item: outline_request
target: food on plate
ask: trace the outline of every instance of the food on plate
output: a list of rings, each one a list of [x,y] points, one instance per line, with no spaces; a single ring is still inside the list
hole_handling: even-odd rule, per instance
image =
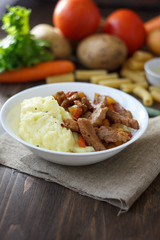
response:
[[[61,31],[66,38],[74,40],[79,40],[95,32],[99,26],[101,18],[100,12],[94,1],[90,0],[60,0],[56,5],[53,12],[53,25],[61,30]]]
[[[64,59],[69,58],[72,52],[72,49],[71,44],[68,39],[66,39],[58,29],[48,24],[38,24],[31,29],[31,34],[35,35],[34,36],[34,39],[40,39],[48,41],[51,45],[52,52],[55,59]]]
[[[115,147],[128,141],[131,139],[133,129],[139,129],[139,125],[137,121],[133,118],[131,112],[125,109],[116,101],[112,98],[108,96],[102,95],[95,93],[93,102],[82,92],[66,92],[60,91],[55,94],[55,98],[58,102],[60,106],[64,107],[66,110],[70,112],[72,118],[62,120],[64,121],[64,127],[69,128],[72,132],[76,132],[81,135],[84,140],[86,144],[93,147],[95,151],[105,150],[111,147]]]
[[[37,40],[33,38],[29,31],[29,16],[31,11],[23,7],[17,6],[12,7],[7,7],[7,13],[3,14],[2,21],[3,24],[2,29],[8,34],[5,38],[0,41],[0,73],[8,71],[20,69],[22,67],[30,67],[42,62],[49,61],[53,60],[53,54],[49,53],[50,46],[49,42],[42,40]]]
[[[160,15],[159,15],[157,16],[156,16],[150,19],[144,23],[144,26],[147,33],[148,34],[152,31],[156,29],[160,28]]]
[[[86,81],[91,80],[89,79],[93,76],[100,76],[104,75],[102,76],[106,75],[105,76],[107,75],[107,71],[105,70],[76,70],[75,72],[75,76],[76,80],[80,80],[84,81],[82,80]]]
[[[132,138],[133,132],[139,129],[139,125],[137,120],[133,119],[132,113],[124,108],[116,101],[111,97],[95,93],[93,102],[82,92],[75,91],[73,92],[68,92],[58,91],[54,95],[42,98],[43,97],[36,97],[29,99],[25,99],[21,104],[21,108],[19,128],[19,136],[25,141],[36,146],[52,150],[64,152],[86,152],[106,150],[107,149],[118,146],[128,141]]]
[[[108,15],[104,24],[103,32],[110,34],[112,34],[118,37],[124,41],[128,49],[128,51],[129,55],[133,54],[136,50],[141,49],[141,48],[144,44],[146,39],[146,32],[144,26],[144,24],[140,17],[133,11],[128,9],[118,9],[110,14],[109,17]]]
[[[160,56],[160,26],[159,28],[152,31],[148,34],[147,39],[147,45],[151,52],[152,52],[158,56]]]
[[[64,108],[60,107],[57,102],[52,95],[44,98],[38,97],[33,98],[29,99],[25,99],[21,104],[21,108],[19,128],[19,136],[25,141],[38,147],[56,151],[65,152],[89,152],[93,151],[93,148],[88,146],[84,148],[78,146],[78,134],[72,132],[66,128],[62,127],[64,118],[71,119],[69,112],[65,111]]]
[[[64,122],[65,126],[73,131],[80,132],[87,144],[93,146],[96,151],[103,150],[111,146],[109,145],[116,146],[125,142],[129,140],[132,134],[130,133],[130,137],[128,137],[125,131],[122,126],[123,124],[130,128],[131,127],[137,129],[139,128],[138,122],[135,120],[133,120],[131,113],[118,104],[115,100],[109,97],[97,94],[95,94],[94,100],[93,104],[89,101],[83,93],[80,93],[80,97],[75,93],[69,93],[69,101],[74,97],[78,98],[78,100],[75,100],[72,106],[70,106],[66,96],[63,92],[59,92],[55,96],[60,105],[65,107],[71,112],[72,120],[65,119]]]
[[[70,73],[66,74],[58,75],[54,76],[50,76],[46,78],[46,83],[50,83],[65,82],[73,82],[75,79],[75,75],[73,73]]]
[[[83,65],[88,68],[95,69],[101,69],[114,70],[118,68],[123,64],[126,59],[127,55],[127,48],[123,41],[116,37],[108,34],[94,34],[84,39],[78,44],[77,49],[77,56],[82,65]]]
[[[67,60],[53,60],[55,61],[44,62],[34,65],[36,66],[28,67],[23,67],[19,69],[15,70],[2,72],[0,75],[0,82],[7,83],[11,83],[35,81],[42,80],[49,76],[62,74],[69,73],[73,72],[75,68],[74,64],[71,61]]]
[[[149,106],[151,106],[153,103],[153,98],[151,94],[147,90],[140,86],[136,86],[133,90],[133,92],[136,96],[140,97],[143,101],[144,105]]]

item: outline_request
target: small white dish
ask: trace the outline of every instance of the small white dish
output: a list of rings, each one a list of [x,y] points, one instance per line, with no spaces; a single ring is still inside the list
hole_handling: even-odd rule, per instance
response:
[[[74,82],[76,83],[65,83],[47,84],[35,87],[30,88],[26,90],[22,91],[8,99],[1,109],[1,122],[3,127],[8,134],[22,144],[28,148],[34,153],[39,156],[54,163],[60,164],[64,165],[77,166],[87,165],[99,162],[107,159],[113,156],[121,151],[135,141],[140,138],[145,131],[148,125],[148,115],[143,105],[137,100],[133,97],[119,90],[108,87],[98,85],[94,84],[86,83]],[[18,127],[20,112],[20,104],[23,100],[28,98],[41,96],[42,97],[48,96],[56,93],[58,91],[83,91],[89,98],[93,100],[94,93],[97,93],[110,96],[120,103],[124,107],[132,112],[133,116],[139,123],[140,129],[136,131],[131,140],[121,145],[114,148],[102,151],[93,152],[87,153],[74,153],[58,152],[40,148],[32,145],[22,140],[18,135]]]
[[[160,86],[160,57],[158,58],[154,58],[150,60],[145,63],[144,68],[146,73],[146,77],[148,81],[151,85]]]

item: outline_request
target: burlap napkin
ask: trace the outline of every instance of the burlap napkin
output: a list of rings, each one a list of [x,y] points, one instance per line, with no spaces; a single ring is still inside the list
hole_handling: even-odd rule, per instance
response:
[[[54,164],[39,158],[33,154],[27,149],[6,134],[3,134],[0,138],[0,163],[6,166],[16,169],[20,171],[46,180],[55,182],[82,194],[99,200],[105,201],[120,208],[123,211],[127,211],[135,201],[145,190],[157,176],[160,171],[160,116],[149,120],[149,126],[145,134],[137,141],[115,156],[107,160],[97,164],[83,167],[68,167]]]

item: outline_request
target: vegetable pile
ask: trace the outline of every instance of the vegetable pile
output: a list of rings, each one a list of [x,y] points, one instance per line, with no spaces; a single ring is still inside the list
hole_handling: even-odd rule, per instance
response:
[[[4,31],[8,34],[5,38],[0,41],[0,73],[1,73],[7,70],[12,70],[19,69],[24,66],[28,67],[33,66],[41,62],[53,60],[53,55],[45,48],[50,48],[50,43],[46,41],[42,40],[36,40],[32,38],[34,37],[30,34],[29,23],[29,16],[31,11],[23,7],[18,6],[14,7],[7,7],[8,12],[2,17],[3,26],[2,27]]]
[[[44,80],[48,83],[68,81],[89,81],[93,83],[124,89],[124,84],[130,84],[127,91],[137,92],[134,89],[138,83],[141,87],[149,90],[144,70],[144,64],[148,59],[156,56],[160,56],[160,16],[150,19],[146,22],[143,22],[139,15],[135,12],[129,9],[119,9],[114,11],[103,19],[97,6],[93,0],[59,0],[53,10],[52,25],[42,23],[35,26],[30,31],[29,24],[29,17],[32,11],[21,6],[7,7],[7,11],[2,18],[3,29],[8,35],[0,41],[0,82],[10,83],[11,82],[23,82],[39,80]],[[78,75],[73,62],[80,63],[80,66],[92,72]],[[153,99],[147,104],[152,105],[153,100],[160,101],[154,94]],[[96,73],[97,79],[94,79],[95,75],[95,71],[105,71],[105,73]],[[144,46],[148,47],[148,51],[142,51]],[[120,75],[117,74],[116,70],[120,70]],[[140,57],[136,57],[139,53]]]
[[[40,38],[36,39],[34,35],[30,33],[29,22],[29,18],[31,11],[23,7],[18,6],[14,7],[7,7],[8,12],[2,17],[3,26],[2,27],[4,31],[8,34],[5,38],[0,41],[0,82],[9,83],[24,82],[42,80],[49,76],[56,75],[73,72],[75,68],[74,64],[70,61],[66,60],[53,60],[54,56],[51,49],[52,46],[50,42]]]

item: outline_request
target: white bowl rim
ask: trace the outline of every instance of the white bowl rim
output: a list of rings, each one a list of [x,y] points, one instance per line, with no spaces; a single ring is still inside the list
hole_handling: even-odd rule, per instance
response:
[[[144,64],[144,68],[146,72],[154,77],[159,78],[160,80],[160,74],[156,73],[151,70],[151,64],[158,63],[158,61],[160,65],[160,57],[156,57],[158,58],[154,58],[150,60],[149,60]]]
[[[41,84],[43,85],[34,86],[30,88],[23,90],[15,94],[6,101],[3,105],[0,112],[0,121],[4,129],[8,134],[19,142],[28,147],[34,149],[38,150],[42,152],[48,153],[52,154],[51,153],[63,156],[85,156],[98,155],[115,151],[116,150],[120,150],[126,147],[141,137],[146,130],[148,126],[148,123],[149,119],[148,114],[145,108],[144,107],[137,99],[130,95],[117,89],[112,88],[110,87],[102,86],[100,87],[104,87],[109,90],[110,89],[111,89],[118,93],[119,92],[125,96],[126,95],[139,105],[140,105],[144,112],[146,121],[145,124],[141,130],[140,135],[133,136],[130,140],[123,144],[119,146],[109,149],[100,151],[88,152],[82,153],[62,152],[58,151],[50,150],[43,148],[37,147],[31,144],[26,142],[19,137],[15,134],[11,132],[5,124],[4,121],[3,112],[4,114],[5,109],[9,103],[13,101],[12,100],[18,96],[23,95],[23,93],[27,92],[34,88],[34,89],[38,88],[37,89],[45,87],[47,88],[51,86],[53,86],[53,84]],[[72,85],[74,83],[73,82],[65,82],[61,83],[54,83],[54,85],[65,85],[63,84]],[[74,82],[75,85],[76,84],[85,84],[89,86],[95,85],[96,87],[97,85],[98,84],[93,84],[81,82]]]

